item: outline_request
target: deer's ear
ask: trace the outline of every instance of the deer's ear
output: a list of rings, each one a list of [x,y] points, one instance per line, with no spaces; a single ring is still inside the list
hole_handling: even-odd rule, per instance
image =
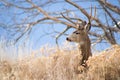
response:
[[[82,22],[82,26],[84,26],[88,23],[85,21],[84,21]]]
[[[88,23],[84,26],[84,30],[88,32],[91,28],[91,24],[89,23]]]

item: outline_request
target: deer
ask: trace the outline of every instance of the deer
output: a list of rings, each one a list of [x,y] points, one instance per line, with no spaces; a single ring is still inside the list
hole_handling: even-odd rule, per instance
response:
[[[82,59],[81,64],[81,65],[85,65],[86,63],[86,62],[91,55],[92,57],[91,48],[91,43],[90,39],[88,35],[89,30],[91,29],[91,24],[89,20],[88,24],[85,20],[84,22],[83,20],[82,25],[77,25],[79,26],[78,29],[74,31],[71,35],[66,38],[67,41],[71,42],[75,42],[79,44],[79,50],[81,50]]]
[[[69,28],[74,28],[77,30],[73,31],[74,32],[65,39],[70,42],[75,42],[79,44],[79,51],[81,51],[82,59],[80,64],[85,67],[87,67],[86,61],[88,60],[91,55],[92,57],[91,46],[91,41],[88,35],[89,32],[91,28],[91,22],[95,19],[96,15],[96,5],[94,8],[94,16],[92,16],[92,6],[91,4],[90,13],[89,15],[85,10],[83,10],[80,6],[79,8],[82,13],[87,17],[88,21],[88,22],[85,21],[81,19],[76,19],[81,22],[77,22],[77,23],[73,21],[68,17],[70,16],[65,17],[62,13],[63,18],[64,18],[68,21],[74,24],[76,26],[71,25],[67,25],[69,30]]]

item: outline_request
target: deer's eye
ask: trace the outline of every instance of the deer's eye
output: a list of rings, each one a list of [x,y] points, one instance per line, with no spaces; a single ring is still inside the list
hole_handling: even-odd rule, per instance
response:
[[[72,32],[75,34],[80,34],[80,32],[76,31]]]
[[[78,32],[76,32],[76,34],[81,34]]]

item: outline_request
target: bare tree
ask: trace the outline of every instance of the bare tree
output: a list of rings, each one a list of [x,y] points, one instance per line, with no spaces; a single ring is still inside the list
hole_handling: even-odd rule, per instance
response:
[[[54,28],[58,28],[60,26],[55,26],[53,29],[53,33],[59,34],[55,37],[56,39],[56,44],[58,44],[58,40],[60,36],[64,35],[70,28],[76,28],[78,27],[77,24],[82,25],[85,21],[89,22],[87,21],[91,20],[91,25],[92,29],[89,33],[90,37],[91,36],[95,38],[92,38],[92,42],[96,43],[100,43],[104,41],[112,45],[117,44],[118,44],[118,37],[114,36],[117,35],[119,35],[120,31],[120,1],[118,0],[115,1],[116,4],[110,3],[109,1],[105,0],[85,0],[87,1],[81,0],[73,0],[75,1],[69,0],[47,0],[43,1],[35,0],[21,0],[23,1],[16,0],[12,1],[6,0],[0,0],[0,4],[1,4],[0,10],[3,12],[6,12],[6,9],[10,9],[10,11],[15,10],[15,12],[11,12],[11,15],[13,15],[9,24],[5,24],[4,22],[0,22],[2,28],[4,23],[4,28],[12,33],[9,33],[13,36],[15,36],[14,39],[15,39],[15,43],[19,41],[22,37],[29,36],[32,30],[36,25],[47,24],[51,25],[56,24],[61,24],[66,25],[62,27],[66,28],[61,32],[55,31]],[[61,9],[60,11],[52,10],[53,9],[48,10],[46,9],[54,5],[58,5]],[[46,33],[46,35],[50,34],[52,33]],[[84,4],[86,5],[83,5]],[[112,15],[113,14],[115,15]]]

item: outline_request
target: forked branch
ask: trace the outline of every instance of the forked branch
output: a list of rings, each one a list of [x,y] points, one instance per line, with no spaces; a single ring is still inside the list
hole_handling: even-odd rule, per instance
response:
[[[76,26],[67,22],[60,20],[55,17],[50,16],[49,14],[40,7],[36,5],[32,2],[30,0],[26,0],[35,8],[39,10],[37,11],[40,11],[43,15],[49,19],[54,21],[60,23],[67,25],[68,27],[73,26],[71,27],[76,28]]]
[[[120,27],[115,19],[111,14],[105,7],[105,6],[101,4],[101,5],[106,13],[107,13],[116,25],[119,30],[120,28]]]
[[[111,4],[108,2],[105,1],[107,0],[98,0],[99,3],[106,6],[106,7],[115,12],[119,14],[120,16],[120,8]]]

